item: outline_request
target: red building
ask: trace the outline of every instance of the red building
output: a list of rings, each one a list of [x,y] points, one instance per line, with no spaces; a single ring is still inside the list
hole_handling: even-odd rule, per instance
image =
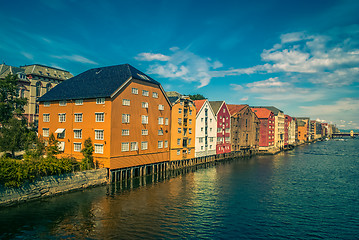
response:
[[[257,116],[260,121],[260,133],[259,146],[259,150],[269,150],[269,149],[274,147],[275,125],[275,117],[273,112],[265,108],[251,108],[252,110]]]
[[[215,114],[217,121],[217,139],[216,150],[216,154],[228,153],[231,152],[231,134],[230,136],[231,130],[230,128],[231,124],[231,116],[226,104],[224,101],[211,101],[209,102]]]
[[[285,115],[284,128],[284,146],[287,147],[288,145],[289,134],[288,131],[289,125],[292,119],[289,115]]]

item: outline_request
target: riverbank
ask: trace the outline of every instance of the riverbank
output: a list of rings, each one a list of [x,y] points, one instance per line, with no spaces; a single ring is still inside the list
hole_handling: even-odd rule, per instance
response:
[[[36,181],[32,183],[28,183],[18,188],[14,188],[0,187],[0,207],[9,206],[15,205],[20,203],[38,199],[43,198],[49,197],[73,191],[77,191],[83,189],[95,186],[106,184],[108,181],[108,170],[104,168],[102,169],[92,170],[61,175],[55,176],[48,176]]]

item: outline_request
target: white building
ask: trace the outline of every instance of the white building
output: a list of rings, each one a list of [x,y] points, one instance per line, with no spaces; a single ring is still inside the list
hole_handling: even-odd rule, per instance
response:
[[[217,132],[217,123],[215,115],[207,99],[202,100],[198,100],[194,101],[197,110],[196,121],[196,127],[195,134],[196,138],[195,145],[195,157],[207,156],[216,154]]]

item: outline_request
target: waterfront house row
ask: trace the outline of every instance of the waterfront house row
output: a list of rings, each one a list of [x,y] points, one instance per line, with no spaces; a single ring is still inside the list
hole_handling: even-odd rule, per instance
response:
[[[38,132],[46,141],[53,132],[60,144],[61,155],[83,159],[81,152],[85,139],[91,138],[94,145],[94,158],[100,166],[112,169],[116,169],[143,165],[239,151],[253,151],[285,148],[297,142],[310,140],[310,136],[318,137],[325,133],[330,133],[330,125],[318,124],[306,118],[293,118],[277,108],[272,106],[251,107],[246,105],[227,104],[223,101],[193,100],[176,92],[165,92],[159,82],[128,64],[91,69],[67,80],[53,88],[39,99],[39,109],[40,115]]]

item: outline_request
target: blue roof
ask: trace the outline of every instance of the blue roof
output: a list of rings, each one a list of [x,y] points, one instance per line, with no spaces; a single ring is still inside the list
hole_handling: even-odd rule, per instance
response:
[[[84,99],[105,97],[109,97],[125,83],[130,77],[143,81],[159,85],[161,84],[147,75],[128,64],[123,64],[121,65],[111,66],[91,69],[84,72],[61,83],[56,86],[37,100],[41,102],[48,101],[70,100],[77,99]]]

